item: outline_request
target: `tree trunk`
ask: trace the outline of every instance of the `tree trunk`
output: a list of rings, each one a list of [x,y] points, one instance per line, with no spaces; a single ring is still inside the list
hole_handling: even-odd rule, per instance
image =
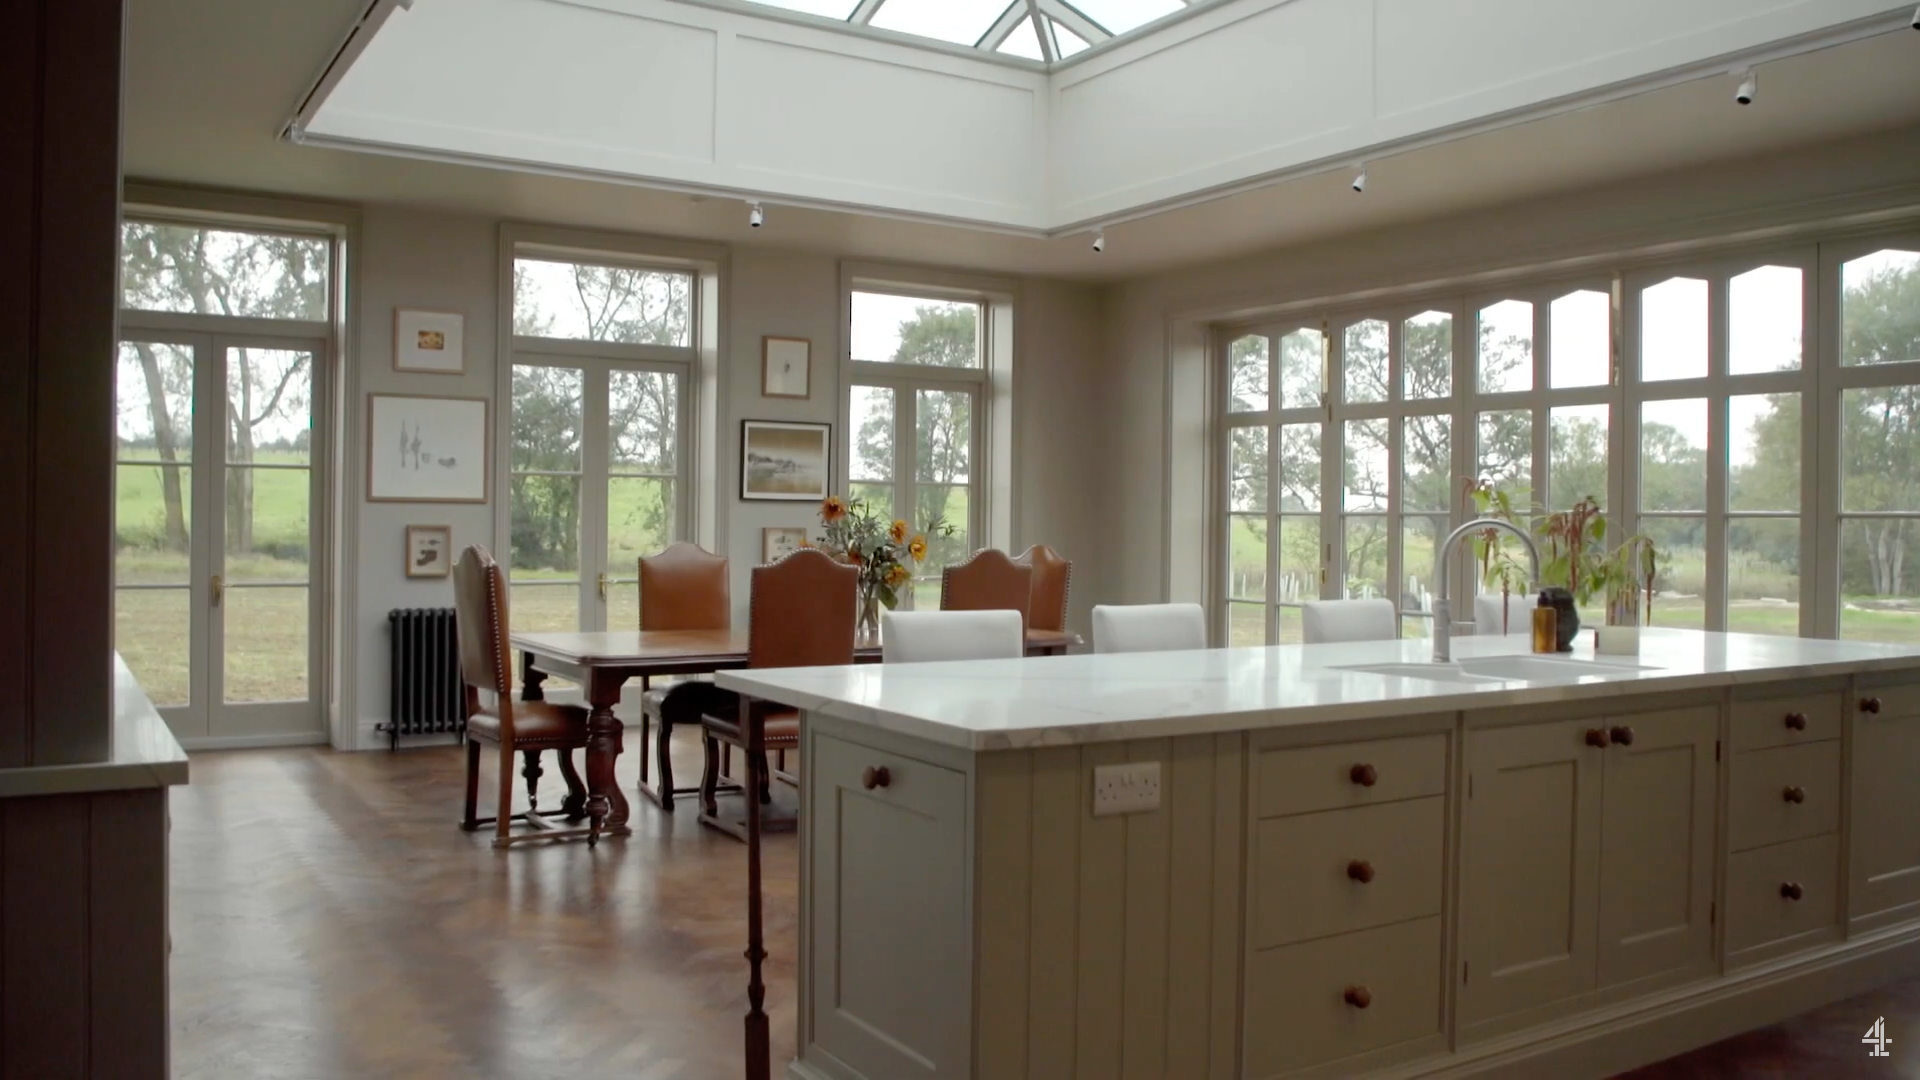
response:
[[[1890,522],[1889,530],[1894,540],[1890,557],[1890,587],[1888,595],[1895,597],[1905,596],[1905,589],[1903,577],[1905,546],[1905,520]]]
[[[254,458],[252,427],[252,400],[253,373],[246,349],[237,349],[230,352],[230,361],[239,363],[238,401],[229,400],[228,430],[230,434],[227,467],[227,511],[226,532],[229,554],[251,553],[253,545],[254,470],[250,466]]]
[[[157,453],[163,463],[160,469],[163,493],[166,542],[169,550],[185,552],[188,546],[188,540],[175,442],[164,386],[157,359],[150,344],[135,343],[147,389],[150,414],[155,434]]]

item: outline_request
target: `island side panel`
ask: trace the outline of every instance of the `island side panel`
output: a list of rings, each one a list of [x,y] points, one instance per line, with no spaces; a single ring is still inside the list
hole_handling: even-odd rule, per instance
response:
[[[1139,1076],[1226,1077],[1236,1070],[1245,735],[1235,733],[980,754],[976,761],[976,1076],[1003,1080]],[[1150,812],[1095,818],[1091,806],[1093,768],[1130,761],[1161,763],[1161,805]]]

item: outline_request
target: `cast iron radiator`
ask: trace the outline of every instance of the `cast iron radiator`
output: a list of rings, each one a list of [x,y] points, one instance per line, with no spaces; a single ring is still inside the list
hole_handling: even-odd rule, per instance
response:
[[[397,749],[400,736],[464,731],[464,695],[454,608],[416,608],[390,610],[390,722],[381,726],[390,736],[390,749]]]

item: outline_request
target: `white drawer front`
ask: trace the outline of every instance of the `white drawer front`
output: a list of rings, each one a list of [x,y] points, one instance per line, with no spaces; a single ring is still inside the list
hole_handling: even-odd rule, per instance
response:
[[[1438,734],[1321,746],[1267,750],[1258,754],[1256,780],[1259,818],[1349,807],[1441,794],[1446,790],[1446,736]]]
[[[1260,949],[1439,913],[1442,896],[1445,814],[1443,798],[1435,797],[1259,821],[1253,850],[1254,908],[1251,924],[1252,947]]]
[[[1244,1017],[1245,1047],[1244,1076],[1267,1077],[1347,1057],[1441,1031],[1441,925],[1436,916],[1254,953],[1248,959]],[[1347,999],[1350,990],[1367,1003],[1363,1009]]]
[[[1826,835],[1737,853],[1729,857],[1727,876],[1727,949],[1728,954],[1836,924],[1838,916],[1838,836]]]
[[[1825,693],[1796,695],[1737,702],[1732,705],[1731,748],[1735,753],[1777,746],[1795,745],[1840,738],[1845,696],[1839,689]]]
[[[1833,832],[1838,828],[1840,808],[1841,746],[1836,740],[1800,746],[1780,747],[1736,755],[1731,764],[1730,827],[1731,850],[1737,851]]]

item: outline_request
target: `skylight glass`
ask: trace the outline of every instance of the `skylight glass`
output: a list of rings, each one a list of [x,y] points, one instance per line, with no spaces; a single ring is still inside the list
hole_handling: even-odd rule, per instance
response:
[[[754,2],[778,8],[842,20],[848,19],[857,5],[858,0],[752,0]]]
[[[1061,58],[1071,57],[1089,47],[1088,43],[1065,26],[1055,21],[1050,20],[1053,24],[1056,45]]]
[[[1185,6],[1180,0],[1065,0],[1069,5],[1091,19],[1109,32],[1116,35],[1126,33],[1148,22],[1181,9]],[[1069,53],[1063,40],[1062,53]]]
[[[957,44],[972,45],[979,41],[1007,8],[1009,0],[885,0],[869,24],[875,27],[928,37]]]
[[[997,51],[1010,55],[1036,60],[1044,60],[1040,41],[1030,18],[1023,18],[1011,32]]]

